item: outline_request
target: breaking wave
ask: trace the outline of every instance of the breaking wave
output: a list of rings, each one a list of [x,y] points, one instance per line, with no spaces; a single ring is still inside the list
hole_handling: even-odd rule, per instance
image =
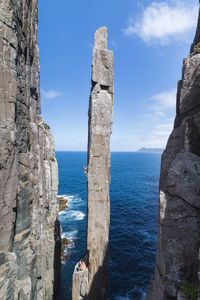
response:
[[[85,216],[85,214],[83,212],[74,210],[70,210],[72,211],[69,211],[68,216],[74,220],[79,220],[77,221],[82,220],[83,220]]]

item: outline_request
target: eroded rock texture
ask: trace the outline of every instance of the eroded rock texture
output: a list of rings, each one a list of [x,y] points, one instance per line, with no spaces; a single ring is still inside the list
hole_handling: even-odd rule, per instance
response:
[[[92,86],[90,98],[89,113],[88,159],[87,173],[88,183],[88,197],[87,236],[87,254],[88,272],[85,272],[85,276],[75,270],[73,278],[73,300],[83,299],[98,300],[107,300],[108,257],[109,227],[110,221],[110,205],[109,194],[110,172],[110,137],[112,129],[113,113],[113,52],[107,49],[107,27],[100,27],[95,34],[95,42],[93,51],[92,72]]]
[[[44,124],[40,111],[39,68],[39,56],[37,34],[38,0],[1,0],[0,5],[0,137],[0,299],[52,299],[53,295],[54,275],[54,256],[56,247],[55,240],[55,232],[59,232],[59,225],[56,221],[58,209],[57,197],[58,178],[53,139],[48,126]]]
[[[184,61],[183,66],[182,80],[178,82],[177,103],[177,113],[173,131],[169,139],[165,150],[162,156],[161,172],[160,179],[159,214],[159,218],[156,266],[155,273],[149,287],[146,300],[159,300],[186,299],[181,292],[181,285],[184,280],[190,283],[198,284],[198,256],[200,245],[200,54],[196,54],[192,52]],[[200,23],[198,23],[197,31],[193,45],[191,49],[200,41]]]

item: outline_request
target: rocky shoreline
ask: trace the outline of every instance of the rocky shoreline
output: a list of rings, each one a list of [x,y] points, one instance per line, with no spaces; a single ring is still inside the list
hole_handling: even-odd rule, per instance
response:
[[[62,235],[62,226],[61,228],[61,253],[60,255],[61,259],[61,263],[65,263],[66,261],[67,255],[67,251],[68,247],[72,244],[72,240],[67,238],[63,236]],[[58,195],[57,197],[59,205],[59,213],[63,213],[62,212],[67,210],[68,209],[68,205],[66,204],[69,202],[69,198],[68,200],[67,196],[60,196]]]

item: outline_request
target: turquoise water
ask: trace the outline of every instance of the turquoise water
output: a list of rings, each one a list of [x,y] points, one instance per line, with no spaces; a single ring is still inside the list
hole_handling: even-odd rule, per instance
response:
[[[144,299],[148,283],[154,271],[156,247],[157,214],[158,192],[158,184],[160,168],[160,154],[154,153],[139,153],[113,152],[111,156],[111,183],[110,190],[111,212],[110,239],[109,251],[110,255],[109,262],[109,300],[140,300]],[[86,224],[86,201],[87,197],[86,184],[86,179],[82,167],[87,164],[87,156],[86,152],[56,152],[59,168],[59,195],[66,195],[69,199],[69,206],[68,210],[61,213],[59,217],[62,227],[62,235],[72,240],[72,242],[66,252],[67,256],[66,263],[62,265],[61,274],[61,285],[58,300],[71,300],[71,295],[72,275],[75,263],[85,254]]]

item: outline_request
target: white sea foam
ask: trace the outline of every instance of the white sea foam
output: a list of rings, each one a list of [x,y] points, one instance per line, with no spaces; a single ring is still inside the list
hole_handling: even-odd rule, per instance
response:
[[[68,195],[62,194],[64,195],[57,195],[57,198],[65,198],[63,199],[67,200],[68,205],[73,199],[75,197],[72,195]]]
[[[66,251],[68,252],[68,249],[73,249],[75,246],[74,242],[72,241],[67,247]]]
[[[70,196],[66,195],[57,195],[57,198],[63,198],[69,201],[70,200]]]
[[[76,195],[69,195],[71,194],[65,195],[67,194],[63,194],[61,195],[57,195],[58,198],[61,198],[62,197],[69,201],[73,200],[75,196]]]
[[[66,215],[66,211],[64,210],[63,210],[58,213],[59,217],[63,217],[61,216]]]
[[[74,195],[74,197],[72,201],[73,206],[79,206],[82,201],[81,197],[78,195]]]
[[[68,216],[74,220],[83,220],[85,216],[86,215],[82,212],[77,210],[69,210],[68,212]]]
[[[61,233],[62,238],[66,238],[72,240],[70,239],[75,239],[77,235],[78,231],[76,230],[72,231],[66,232],[62,232],[62,235]]]
[[[67,217],[69,219],[75,220],[76,221],[83,220],[85,216],[86,215],[82,212],[77,210],[65,210],[60,212],[59,213],[59,219],[62,223],[62,219],[63,220]]]
[[[72,250],[75,246],[74,241],[75,238],[76,240],[76,236],[78,232],[77,230],[73,230],[75,231],[63,232],[62,230],[61,235],[62,238],[67,238],[70,242],[69,244],[65,245],[64,253],[66,257],[67,257],[70,250],[71,248]],[[66,263],[66,259],[65,261],[62,261],[62,264],[65,264]]]
[[[74,195],[66,195],[67,198],[69,202],[73,200],[74,199]]]
[[[74,196],[72,195],[57,195],[57,198],[63,198],[67,200],[67,207],[66,209],[61,211],[58,213],[60,221],[62,221],[62,219],[64,219],[68,214],[68,212],[71,206],[71,201],[73,200]]]
[[[80,196],[78,194],[74,195],[68,195],[64,194],[62,195],[57,195],[58,198],[61,198],[62,197],[67,200],[67,202],[68,208],[72,206],[78,206],[82,200]]]

